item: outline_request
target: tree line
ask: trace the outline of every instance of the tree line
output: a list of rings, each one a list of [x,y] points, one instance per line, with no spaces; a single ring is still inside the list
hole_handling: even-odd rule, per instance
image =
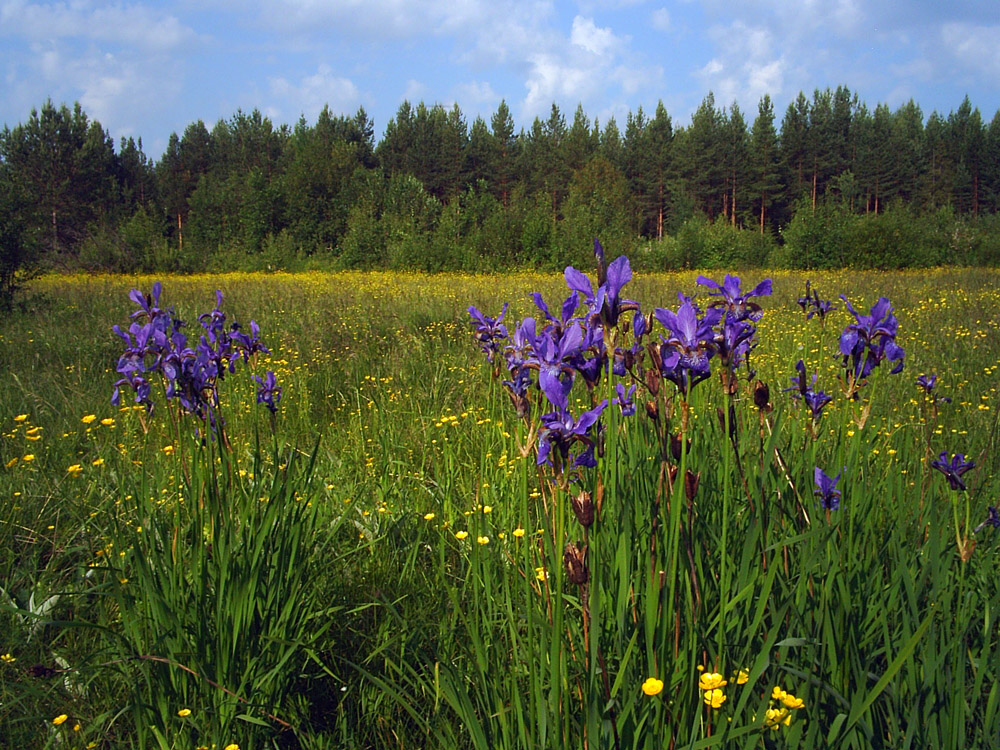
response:
[[[209,128],[200,120],[172,135],[159,161],[144,154],[141,139],[124,138],[118,143],[80,108],[47,102],[24,122],[0,132],[0,283],[8,283],[21,265],[126,271],[293,267],[310,264],[329,267],[451,269],[525,265],[555,267],[585,259],[595,236],[651,265],[889,265],[1000,261],[996,215],[1000,204],[1000,111],[987,123],[967,97],[949,114],[924,114],[912,100],[893,111],[882,103],[871,110],[844,86],[797,95],[778,124],[772,101],[764,95],[752,120],[735,104],[719,107],[710,92],[686,125],[675,124],[661,102],[652,113],[631,111],[623,122],[590,120],[580,105],[569,120],[555,103],[548,116],[518,129],[504,101],[490,117],[468,121],[459,108],[404,102],[376,142],[374,124],[362,108],[352,117],[323,109],[316,121],[277,126],[259,112],[239,112]],[[891,247],[893,238],[920,246],[901,255]]]

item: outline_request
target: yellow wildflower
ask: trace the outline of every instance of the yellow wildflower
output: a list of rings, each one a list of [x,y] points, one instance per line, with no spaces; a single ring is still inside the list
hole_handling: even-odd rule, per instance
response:
[[[102,458],[95,458],[94,460],[90,462],[91,467],[92,466],[103,466],[104,464],[104,459]]]
[[[186,708],[181,708],[183,709],[178,710],[177,715],[180,717],[186,717],[190,715],[192,713],[190,709]]]
[[[525,534],[525,530],[521,527],[517,527],[512,533],[515,538],[522,538]]]
[[[424,520],[430,521],[434,519],[435,517],[435,513],[431,512],[424,514]]]
[[[115,422],[114,418],[105,418],[100,420],[100,422],[103,426],[110,427],[114,426]]]
[[[4,654],[0,655],[0,660],[4,663],[10,664],[16,661],[16,657],[13,657],[9,652]]]
[[[782,704],[787,708],[794,709],[802,708],[804,705],[804,701],[790,693],[785,693],[781,700]]]
[[[484,514],[490,514],[492,511],[492,506],[486,505],[484,506],[483,506],[482,510]]]
[[[240,750],[240,746],[236,743],[232,743],[228,745],[227,745],[224,750]]]
[[[724,687],[729,683],[718,673],[705,672],[700,675],[699,682],[699,689],[706,691],[710,691]]]
[[[95,414],[89,414],[82,417],[81,421],[85,424],[89,424],[93,423],[97,419]]]
[[[19,423],[23,422],[27,420],[28,416],[27,414],[20,414],[14,417],[14,421]]]
[[[486,545],[488,544],[490,540],[488,536],[478,536],[477,539],[477,543],[481,545]]]
[[[83,471],[83,467],[79,464],[72,464],[67,469],[67,473],[77,478]]]
[[[463,530],[455,533],[455,537],[460,540],[465,540],[468,536],[468,532],[467,532]]]
[[[770,708],[766,710],[765,721],[765,727],[769,728],[773,731],[778,731],[781,725],[790,725],[791,719],[791,713],[786,709],[782,708],[780,709]]]
[[[61,714],[52,719],[52,724],[57,726],[63,724],[68,718],[68,714]]]
[[[539,567],[535,569],[536,579],[540,581],[547,581],[547,573],[544,567]]]
[[[737,685],[742,685],[748,682],[749,676],[748,672],[744,669],[740,669],[735,677]]]
[[[35,458],[34,454],[26,454],[22,457],[22,461],[26,462],[30,462],[34,460]]]
[[[12,468],[17,463],[19,459],[16,457],[10,459],[5,465],[6,468]]]
[[[706,705],[714,709],[719,708],[727,699],[724,693],[721,689],[715,688],[716,689],[706,690],[703,695],[703,699]]]
[[[663,681],[653,677],[650,677],[645,680],[642,685],[642,690],[645,695],[650,696],[658,695],[662,690],[664,686]]]

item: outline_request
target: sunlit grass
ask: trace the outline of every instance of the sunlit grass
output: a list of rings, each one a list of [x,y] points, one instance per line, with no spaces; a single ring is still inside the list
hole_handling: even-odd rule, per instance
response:
[[[606,691],[583,651],[576,588],[564,582],[552,516],[542,501],[562,507],[563,535],[572,535],[573,518],[564,497],[550,491],[535,472],[533,452],[508,401],[469,336],[465,310],[471,304],[494,316],[508,300],[508,320],[535,314],[528,292],[541,291],[551,305],[566,297],[558,274],[518,273],[503,276],[325,273],[151,278],[47,277],[36,281],[22,309],[0,322],[0,733],[23,745],[126,746],[136,734],[129,718],[117,715],[132,699],[133,665],[117,663],[107,632],[123,632],[120,596],[139,582],[123,532],[149,522],[133,514],[141,506],[170,512],[192,499],[184,471],[193,446],[190,430],[177,426],[162,407],[147,419],[143,411],[109,404],[120,342],[109,329],[126,324],[129,289],[163,281],[165,302],[191,321],[225,293],[225,310],[245,324],[253,317],[272,353],[254,364],[257,375],[273,369],[284,389],[273,437],[268,415],[255,404],[255,383],[234,376],[224,390],[238,486],[246,495],[275,476],[273,444],[307,455],[319,440],[310,489],[323,558],[301,605],[316,612],[338,609],[318,642],[300,650],[287,665],[296,687],[277,716],[295,726],[294,732],[248,709],[250,732],[292,746],[557,746],[588,731],[592,747],[613,743],[609,715],[594,699]],[[977,462],[962,499],[975,525],[998,503],[997,368],[1000,367],[1000,276],[994,270],[936,270],[903,273],[813,272],[808,278],[825,299],[842,293],[866,312],[880,295],[891,299],[907,369],[897,377],[880,372],[863,397],[872,401],[865,428],[858,428],[859,406],[839,398],[837,339],[849,319],[842,302],[823,324],[806,320],[796,301],[808,277],[779,271],[752,364],[769,387],[781,464],[758,447],[761,425],[747,394],[737,405],[746,490],[735,465],[726,466],[724,433],[714,411],[725,402],[716,380],[707,381],[693,404],[694,439],[686,467],[702,473],[676,600],[692,606],[675,633],[673,619],[626,609],[607,614],[603,640],[616,713],[632,747],[719,740],[723,726],[760,727],[726,742],[971,747],[994,731],[999,717],[997,539],[986,528],[963,564],[954,534],[952,503],[958,502],[926,464],[943,450]],[[640,574],[650,509],[629,504],[654,496],[660,464],[639,413],[615,448],[621,467],[602,466],[608,498],[633,509],[634,517],[611,520],[594,547],[622,568],[606,577],[627,588]],[[820,421],[815,441],[784,389],[799,358],[834,398]],[[207,705],[163,705],[165,747],[234,739],[213,735]],[[645,309],[677,306],[677,292],[694,293],[696,273],[641,275],[626,289]],[[812,467],[842,476],[843,514],[825,525],[812,500]],[[953,399],[931,413],[913,382],[918,374],[936,372],[939,394]],[[729,681],[724,700],[699,689],[699,665]],[[731,492],[722,590],[722,491]],[[193,696],[215,694],[195,677],[177,688]],[[800,709],[771,696],[776,685],[805,702]],[[560,629],[547,619],[557,597],[566,609]],[[811,519],[802,527],[793,484]],[[643,687],[650,678],[665,683],[655,695]],[[583,389],[572,392],[578,406],[590,405]]]

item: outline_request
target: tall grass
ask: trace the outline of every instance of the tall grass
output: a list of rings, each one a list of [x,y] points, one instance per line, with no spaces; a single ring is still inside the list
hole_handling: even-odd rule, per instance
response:
[[[603,412],[603,454],[579,483],[556,482],[536,466],[531,426],[520,419],[469,336],[465,309],[470,303],[493,315],[510,299],[508,321],[536,313],[527,292],[541,291],[551,305],[566,295],[561,277],[521,274],[504,277],[326,274],[168,278],[164,281],[166,303],[191,311],[225,292],[227,310],[262,329],[284,390],[272,438],[248,378],[225,383],[232,449],[222,456],[183,433],[161,412],[145,424],[131,408],[118,411],[108,404],[120,342],[109,332],[131,312],[128,288],[148,289],[153,279],[41,278],[32,297],[0,324],[0,360],[8,390],[0,401],[0,738],[14,746],[675,747],[991,747],[999,730],[997,535],[990,525],[972,533],[998,501],[996,368],[1000,366],[996,273],[969,270],[901,274],[815,273],[810,278],[825,298],[842,292],[865,311],[881,295],[889,296],[899,319],[907,367],[900,376],[879,371],[853,404],[840,394],[836,375],[839,331],[851,320],[844,310],[807,321],[795,303],[806,276],[780,272],[761,321],[752,363],[770,390],[771,411],[754,405],[752,382],[742,383],[731,402],[715,375],[692,390],[684,438],[675,457],[682,407],[666,381],[655,397],[638,398],[638,414],[624,418],[616,406]],[[675,306],[676,291],[696,292],[695,275],[643,276],[626,288],[644,308]],[[784,392],[802,358],[834,401],[814,424]],[[964,454],[978,466],[965,476],[968,492],[951,492],[944,477],[927,466],[942,451]],[[840,510],[825,513],[814,501],[813,467],[842,474]],[[592,395],[580,385],[570,394],[574,413],[617,395],[604,378]],[[765,728],[776,685],[804,702]],[[939,393],[953,400],[932,406],[912,383],[917,374],[937,372]],[[699,677],[718,672],[725,703],[710,709]],[[586,492],[595,506],[594,525],[584,529],[570,501]],[[566,567],[567,544],[586,553],[587,582]],[[656,677],[663,689],[654,696],[641,686]],[[657,402],[659,420],[646,416],[644,401]],[[533,417],[552,408],[535,395]]]

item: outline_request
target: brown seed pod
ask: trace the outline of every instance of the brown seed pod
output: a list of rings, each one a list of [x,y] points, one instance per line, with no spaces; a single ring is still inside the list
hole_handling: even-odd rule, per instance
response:
[[[589,578],[589,573],[586,563],[586,548],[580,543],[575,544],[569,543],[565,546],[564,555],[564,564],[568,579],[573,583],[579,586],[586,584]]]
[[[585,528],[590,528],[594,520],[594,506],[590,492],[581,492],[571,498],[571,505],[574,513],[579,523]]]

